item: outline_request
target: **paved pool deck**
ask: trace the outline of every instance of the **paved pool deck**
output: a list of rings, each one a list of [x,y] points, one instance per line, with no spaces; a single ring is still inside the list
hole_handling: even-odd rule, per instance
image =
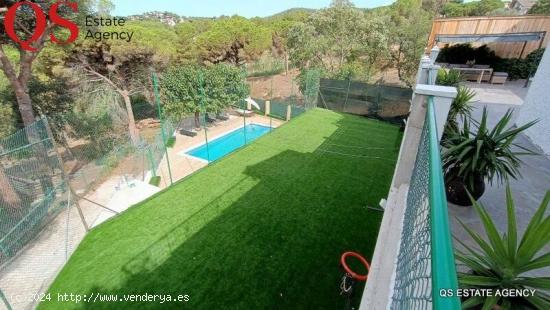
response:
[[[199,146],[204,144],[206,140],[205,134],[205,130],[200,130],[195,137],[186,136],[176,133],[176,142],[173,148],[168,149],[168,155],[172,176],[172,181],[175,182],[188,176],[207,165],[207,161],[185,154],[185,152]],[[244,126],[244,121],[242,116],[231,115],[229,120],[217,122],[207,128],[208,137],[210,141],[227,133]],[[246,124],[253,123],[276,128],[284,124],[284,121],[264,116],[264,115],[255,114],[246,118]],[[161,176],[161,182],[159,186],[162,190],[170,185],[170,175],[168,169],[168,162],[165,155],[157,170],[157,175]]]

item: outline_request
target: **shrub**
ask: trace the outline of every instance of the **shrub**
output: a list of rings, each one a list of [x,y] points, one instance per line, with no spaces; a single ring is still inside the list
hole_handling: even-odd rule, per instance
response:
[[[164,73],[162,79],[162,92],[164,107],[164,111],[168,117],[177,118],[194,112],[198,121],[200,111],[215,112],[224,111],[227,107],[240,102],[248,96],[250,92],[249,87],[245,82],[246,72],[234,66],[219,63],[208,67],[195,65],[179,66],[174,66]],[[195,126],[199,127],[198,122]]]
[[[132,109],[134,113],[135,120],[137,121],[149,118],[158,118],[157,108],[155,104],[151,104],[144,95],[140,94],[136,94],[131,97]]]
[[[298,76],[299,87],[306,100],[306,103],[312,103],[317,102],[317,98],[320,87],[320,81],[322,74],[322,69],[309,69],[307,70],[302,70]]]
[[[258,61],[252,63],[247,66],[248,77],[257,77],[270,76],[274,75],[279,74],[285,71],[285,66],[284,61],[278,58],[274,58],[271,54],[266,56],[262,56]]]
[[[477,48],[473,48],[470,44],[457,44],[444,47],[440,52],[437,61],[440,62],[456,64],[465,64],[470,61],[474,61],[477,65],[478,64],[494,65],[502,60],[500,57],[496,56],[496,54],[485,45],[483,45]]]
[[[495,71],[504,72],[508,72],[510,80],[525,79],[533,75],[537,69],[544,53],[544,49],[538,49],[530,53],[525,59],[515,58],[505,59],[499,57],[485,45],[478,48],[474,48],[469,44],[455,44],[457,45],[447,46],[442,49],[438,57],[437,62],[456,64],[465,64],[472,61],[476,64],[482,64],[491,66]]]
[[[544,49],[539,49],[532,52],[524,59],[515,58],[509,59],[501,59],[501,61],[493,66],[494,70],[497,71],[507,72],[509,75],[509,79],[513,80],[522,79],[526,79],[534,75],[536,72],[541,60],[544,53]]]
[[[550,239],[550,216],[545,215],[550,199],[550,191],[548,191],[529,223],[522,237],[518,236],[518,225],[516,219],[516,211],[509,184],[506,190],[507,232],[500,234],[492,218],[483,206],[477,202],[473,202],[474,207],[482,222],[487,238],[460,222],[477,246],[477,248],[473,248],[460,239],[454,238],[458,243],[462,245],[465,251],[456,251],[456,258],[470,270],[466,273],[459,273],[459,281],[462,288],[485,289],[493,292],[504,289],[535,289],[534,295],[529,297],[473,297],[466,299],[462,305],[463,309],[482,309],[512,309],[550,309],[550,299],[547,293],[550,286],[550,279],[546,277],[533,277],[532,272],[550,267],[550,253],[546,249]]]
[[[450,70],[440,69],[437,76],[436,83],[437,85],[458,87],[458,86],[462,79],[461,78],[460,72],[457,70],[452,69]]]

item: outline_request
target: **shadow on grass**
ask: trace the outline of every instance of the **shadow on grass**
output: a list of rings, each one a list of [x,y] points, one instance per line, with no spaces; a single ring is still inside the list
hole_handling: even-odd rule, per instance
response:
[[[135,309],[174,308],[207,309],[343,309],[347,301],[340,294],[339,285],[343,273],[339,265],[340,255],[347,250],[361,253],[370,260],[376,241],[382,213],[370,210],[366,206],[376,206],[379,200],[386,197],[391,180],[401,137],[398,131],[378,143],[375,130],[369,133],[362,132],[358,119],[346,117],[339,121],[337,130],[313,153],[302,153],[292,150],[285,150],[266,160],[245,168],[245,175],[254,179],[255,185],[230,203],[224,195],[214,198],[209,204],[176,227],[121,267],[126,279],[121,287],[109,290],[102,287],[94,287],[82,294],[117,294],[121,299],[124,294],[153,294],[190,295],[190,301],[186,303],[173,302],[162,304],[153,302],[115,303],[81,303],[75,307],[89,309],[110,309],[131,308]],[[214,218],[197,228],[195,219],[210,216]],[[359,284],[353,304],[358,305],[363,286]],[[179,237],[191,231],[197,231],[183,241]],[[259,140],[258,148],[264,147]]]

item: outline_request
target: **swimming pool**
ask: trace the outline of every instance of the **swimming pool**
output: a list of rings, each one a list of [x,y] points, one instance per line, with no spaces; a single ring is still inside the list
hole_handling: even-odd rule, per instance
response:
[[[270,127],[257,124],[249,124],[244,127],[237,129],[211,141],[209,141],[208,146],[205,144],[186,152],[186,154],[208,161],[215,161],[223,157],[241,147],[245,145],[245,136],[246,138],[246,145],[271,131]]]

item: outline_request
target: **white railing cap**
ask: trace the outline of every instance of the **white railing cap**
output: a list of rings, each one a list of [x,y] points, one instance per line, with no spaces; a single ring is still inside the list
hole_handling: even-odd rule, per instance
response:
[[[454,99],[457,94],[457,89],[454,87],[435,85],[417,84],[414,89],[415,94],[418,95],[433,96],[438,97],[449,98]]]

